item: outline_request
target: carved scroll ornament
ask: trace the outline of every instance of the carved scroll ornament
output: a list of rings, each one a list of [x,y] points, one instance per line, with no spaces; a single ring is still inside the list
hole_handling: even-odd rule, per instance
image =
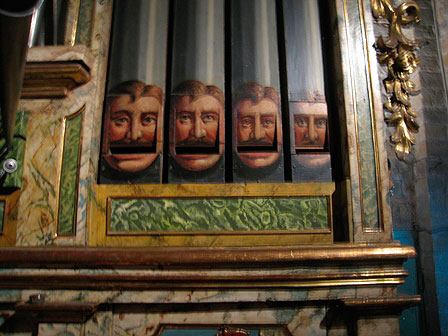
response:
[[[406,1],[396,8],[394,8],[390,0],[371,0],[373,14],[376,19],[385,18],[389,21],[389,37],[385,40],[382,35],[378,39],[376,43],[378,63],[388,67],[388,77],[384,80],[384,84],[388,97],[388,101],[383,105],[388,112],[385,119],[388,124],[396,127],[395,133],[392,135],[391,140],[395,145],[395,151],[398,158],[404,160],[410,152],[415,141],[415,136],[414,134],[418,132],[419,126],[416,120],[417,114],[411,107],[410,96],[418,93],[413,82],[410,77],[417,67],[420,61],[415,54],[416,49],[421,45],[407,38],[402,31],[402,27],[419,22],[420,7],[413,1]]]

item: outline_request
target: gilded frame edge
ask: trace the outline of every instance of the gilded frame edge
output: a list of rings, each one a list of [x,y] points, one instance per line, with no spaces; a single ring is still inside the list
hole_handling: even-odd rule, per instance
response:
[[[373,20],[370,9],[371,0],[335,0],[337,9],[341,55],[345,102],[343,108],[347,120],[349,163],[350,169],[352,208],[351,206],[352,222],[348,224],[354,227],[350,239],[356,242],[381,242],[392,241],[392,227],[391,212],[387,197],[388,193],[388,175],[386,145],[386,139],[384,127],[383,107],[374,46],[375,41],[373,29]],[[366,97],[369,101],[374,152],[376,181],[376,196],[378,207],[378,228],[372,229],[366,228],[364,224],[364,208],[362,190],[362,179],[357,128],[357,109],[356,104],[359,94],[354,82],[352,65],[359,61],[357,55],[352,55],[349,51],[350,34],[354,32],[361,28],[360,39],[364,53],[362,60],[362,64],[367,71],[366,82],[368,89]],[[348,7],[356,7],[359,11],[359,16],[351,17],[348,11]]]
[[[392,215],[388,197],[389,197],[389,170],[387,160],[387,139],[384,120],[384,109],[381,91],[381,86],[377,63],[377,54],[374,46],[375,42],[374,28],[373,24],[374,20],[371,9],[373,0],[359,0],[361,16],[365,29],[365,44],[367,55],[366,59],[369,72],[369,82],[370,92],[369,90],[371,108],[372,124],[374,134],[375,146],[376,172],[377,179],[376,182],[378,194],[377,197],[379,209],[380,228],[371,230],[363,227],[363,239],[367,241],[392,241]]]
[[[55,238],[70,238],[76,236],[77,227],[78,211],[77,212],[79,197],[79,175],[81,158],[83,137],[84,117],[84,113],[86,109],[85,103],[80,109],[71,114],[64,117],[62,123],[62,132],[61,136],[62,142],[62,147],[60,153],[61,158],[59,167],[60,167],[57,187],[58,193],[56,207],[55,234]],[[75,198],[74,202],[75,208],[73,219],[73,233],[69,234],[60,234],[60,220],[59,216],[60,212],[61,196],[61,184],[63,172],[64,159],[63,157],[66,143],[67,123],[70,120],[75,118],[79,116],[81,114],[81,119],[79,144],[77,156],[78,165],[76,173],[76,177]]]
[[[213,184],[211,188],[209,184],[151,185],[94,185],[91,191],[89,204],[88,221],[89,233],[88,246],[171,246],[176,247],[185,246],[253,246],[310,243],[333,243],[332,195],[335,189],[334,181],[329,183],[267,184]],[[282,230],[256,231],[240,231],[172,232],[126,233],[108,234],[110,219],[108,215],[110,207],[109,203],[112,198],[164,198],[171,197],[194,198],[227,197],[250,197],[271,196],[274,191],[276,197],[284,196],[293,197],[318,196],[327,198],[328,220],[329,230],[306,230],[298,232]],[[265,191],[270,189],[271,193]]]

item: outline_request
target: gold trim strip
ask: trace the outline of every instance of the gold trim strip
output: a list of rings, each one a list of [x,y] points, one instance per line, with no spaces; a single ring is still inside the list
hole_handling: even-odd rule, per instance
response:
[[[151,198],[192,197],[200,198],[209,197],[267,197],[274,196],[278,197],[317,196],[329,196],[334,192],[335,186],[335,182],[326,182],[324,183],[285,183],[281,184],[267,183],[260,183],[246,184],[242,183],[220,184],[170,184],[166,185],[156,184],[134,185],[94,185],[93,188],[99,197],[97,199],[116,198],[136,198],[140,197]]]
[[[248,281],[222,282],[217,279],[206,283],[186,281],[178,282],[169,281],[165,283],[161,282],[144,282],[140,283],[128,282],[110,282],[97,280],[94,276],[86,282],[80,282],[75,275],[72,280],[64,283],[56,275],[54,278],[55,282],[49,282],[48,279],[42,282],[38,281],[34,278],[31,280],[27,278],[23,280],[18,279],[18,277],[10,277],[4,280],[5,276],[0,275],[0,288],[15,289],[37,288],[46,289],[82,288],[93,289],[133,289],[137,290],[148,289],[168,289],[180,288],[184,289],[199,288],[296,288],[323,287],[360,286],[383,285],[399,285],[404,283],[404,278],[382,278],[360,279],[334,280],[329,281],[325,280],[313,281],[282,281],[268,282]]]
[[[421,297],[417,295],[418,296],[386,297],[362,298],[357,298],[343,299],[344,304],[346,307],[355,308],[371,307],[394,306],[409,306],[416,305],[421,303]]]
[[[364,191],[361,164],[360,151],[361,151],[359,139],[358,116],[356,85],[354,76],[350,75],[350,79],[352,90],[352,101],[351,101],[354,111],[354,123],[356,140],[357,152],[358,175],[359,191],[360,213],[362,229],[363,233],[380,233],[384,231],[383,212],[381,198],[381,177],[379,167],[378,141],[376,135],[376,128],[373,104],[372,79],[370,72],[368,70],[367,87],[371,125],[371,130],[374,159],[376,179],[375,183],[376,191],[377,208],[376,210],[378,218],[378,229],[365,228],[365,214],[363,191]],[[368,52],[368,45],[369,45],[367,37],[363,2],[359,0],[358,4],[360,24],[362,33],[363,44],[362,48],[365,54],[366,68],[370,70],[371,66],[369,61]],[[343,0],[344,19],[346,24],[350,23],[348,9],[347,0]],[[348,42],[352,40],[349,34],[349,30],[347,28],[345,36]],[[351,58],[349,56],[350,69],[353,69]]]
[[[351,91],[351,103],[353,107],[354,112],[353,119],[354,117],[355,138],[357,151],[356,155],[357,159],[358,173],[359,195],[360,208],[361,224],[364,230],[364,215],[363,196],[362,192],[363,188],[361,167],[360,152],[359,136],[358,125],[358,111],[356,103],[357,101],[357,97],[355,89],[356,85],[353,74],[350,75]],[[347,6],[347,0],[343,0],[344,22],[348,26],[349,18]],[[345,36],[347,43],[352,40],[349,34],[349,30],[348,28],[344,31],[346,32]],[[348,59],[350,73],[353,68],[351,58],[350,56]]]
[[[363,231],[366,233],[379,233],[384,231],[383,208],[381,198],[382,193],[381,182],[381,174],[379,165],[380,159],[379,160],[378,145],[377,130],[376,123],[375,112],[373,104],[373,88],[371,71],[372,65],[368,56],[368,48],[369,42],[366,29],[364,5],[363,0],[360,0],[358,4],[359,8],[361,25],[363,35],[364,43],[364,48],[366,52],[366,59],[367,67],[369,70],[367,75],[368,77],[368,92],[370,112],[372,134],[374,154],[375,167],[376,181],[376,193],[378,217],[378,229],[369,228],[365,228],[363,223]]]
[[[135,266],[190,266],[196,269],[202,265],[208,265],[227,264],[239,269],[243,265],[251,265],[267,263],[300,263],[307,262],[335,265],[339,262],[350,263],[357,265],[361,262],[365,264],[370,263],[386,264],[400,262],[416,256],[415,248],[396,244],[339,244],[335,245],[323,245],[303,246],[275,247],[271,246],[259,247],[179,247],[153,247],[131,248],[92,248],[88,247],[74,248],[66,247],[24,248],[0,248],[0,266],[4,268],[9,267],[20,267],[24,265],[39,268],[43,263],[48,266],[69,266],[76,265],[80,267],[112,267],[117,268]]]

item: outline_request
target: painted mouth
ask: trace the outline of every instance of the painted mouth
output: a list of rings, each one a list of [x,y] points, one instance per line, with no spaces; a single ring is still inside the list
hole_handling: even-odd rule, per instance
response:
[[[211,157],[219,155],[220,154],[177,154],[176,156],[182,159],[189,160],[194,160],[207,159]]]
[[[270,152],[266,153],[247,153],[241,154],[240,152],[240,155],[245,157],[246,158],[254,160],[259,159],[265,159],[271,157],[272,155],[278,153],[276,152]]]
[[[121,155],[112,155],[113,158],[119,161],[133,160],[137,160],[145,158],[148,155],[146,154],[123,154]]]

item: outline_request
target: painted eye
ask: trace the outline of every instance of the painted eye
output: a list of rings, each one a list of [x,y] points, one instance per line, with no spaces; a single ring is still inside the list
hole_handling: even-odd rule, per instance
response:
[[[262,119],[264,120],[262,122],[265,127],[270,127],[274,125],[275,124],[275,120],[270,118],[266,119]]]
[[[216,120],[216,118],[212,115],[206,115],[202,116],[203,123],[204,122],[211,122]]]
[[[190,115],[184,114],[182,114],[178,116],[177,119],[180,120],[181,123],[186,123],[191,122],[192,118]]]
[[[324,118],[320,119],[317,119],[315,123],[316,127],[319,128],[325,128],[327,123],[326,119]]]
[[[155,124],[156,123],[156,119],[155,118],[150,116],[147,116],[142,118],[142,124],[146,126],[149,125]]]
[[[119,118],[115,119],[114,118],[113,123],[117,126],[124,126],[128,124],[128,119],[124,117]]]
[[[307,121],[303,118],[296,118],[295,123],[300,127],[308,127],[308,125]]]
[[[240,120],[240,125],[243,127],[251,127],[253,123],[252,119],[247,118],[245,119]]]

